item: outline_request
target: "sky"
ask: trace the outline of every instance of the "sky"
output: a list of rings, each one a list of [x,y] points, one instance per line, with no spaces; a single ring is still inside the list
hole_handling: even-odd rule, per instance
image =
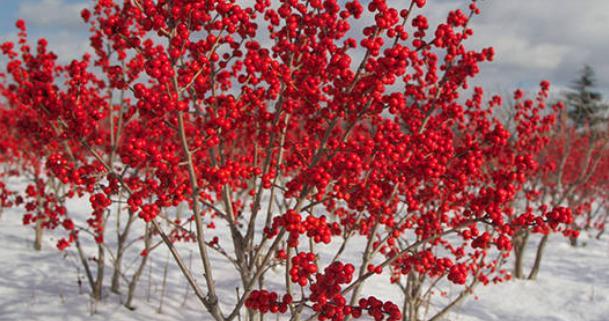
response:
[[[469,44],[474,48],[493,46],[496,50],[496,61],[481,65],[481,73],[473,83],[496,93],[506,93],[516,88],[532,89],[543,79],[550,80],[556,93],[568,87],[585,63],[595,68],[599,91],[609,98],[609,0],[480,0],[481,15],[475,17],[471,25],[476,33]],[[20,18],[27,20],[29,32],[32,37],[46,37],[49,41],[51,49],[67,61],[82,54],[88,45],[87,29],[81,21],[79,12],[83,8],[91,5],[91,0],[0,0],[0,43],[15,37],[14,21]],[[432,21],[445,17],[450,9],[466,7],[466,0],[428,0],[427,13]],[[392,3],[409,4],[409,0],[388,0]]]

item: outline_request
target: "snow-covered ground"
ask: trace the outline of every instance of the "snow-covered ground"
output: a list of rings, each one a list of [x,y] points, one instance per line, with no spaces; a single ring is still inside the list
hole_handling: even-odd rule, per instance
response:
[[[451,319],[457,321],[517,321],[524,320],[547,321],[609,321],[609,242],[605,240],[586,239],[585,234],[582,238],[586,246],[575,248],[571,247],[565,239],[558,235],[550,239],[537,281],[513,281],[498,285],[478,288],[474,296],[456,310]],[[529,247],[528,251],[530,263],[535,249]]]
[[[0,218],[0,321],[113,320],[210,320],[190,291],[186,293],[186,284],[178,269],[164,252],[151,257],[152,261],[142,277],[136,301],[137,311],[131,311],[120,305],[124,298],[110,293],[98,307],[92,307],[87,291],[87,285],[74,251],[59,252],[55,247],[55,239],[47,239],[42,252],[32,251],[33,232],[31,227],[22,226],[20,210],[7,209]],[[598,321],[609,320],[609,243],[606,239],[600,241],[584,238],[585,247],[573,248],[559,235],[550,239],[541,272],[537,281],[511,281],[503,284],[477,288],[475,293],[448,315],[447,320],[464,321],[520,320],[547,321]],[[233,285],[238,284],[237,277],[225,273],[217,276],[221,296],[235,295]],[[383,282],[369,282],[367,291],[391,299],[396,293],[396,288],[382,288]],[[167,286],[161,314],[157,311],[161,303],[161,285],[166,262],[168,262]],[[532,243],[528,251],[529,262],[534,251]],[[82,283],[81,290],[78,281],[79,277]]]

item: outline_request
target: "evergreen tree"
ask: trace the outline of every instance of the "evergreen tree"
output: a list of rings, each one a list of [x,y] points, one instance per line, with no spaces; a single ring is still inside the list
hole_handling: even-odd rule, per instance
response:
[[[606,121],[606,113],[609,107],[603,100],[602,94],[595,90],[596,84],[596,80],[593,68],[586,64],[580,72],[579,78],[574,81],[569,91],[563,93],[564,101],[567,107],[569,118],[575,123],[578,128],[585,126],[590,126],[590,128],[595,128],[601,123]]]

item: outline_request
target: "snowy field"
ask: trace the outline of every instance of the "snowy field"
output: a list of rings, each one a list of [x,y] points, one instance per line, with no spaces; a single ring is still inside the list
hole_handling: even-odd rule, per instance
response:
[[[181,273],[163,248],[153,256],[141,279],[135,303],[137,310],[131,311],[120,305],[124,297],[105,291],[106,295],[102,303],[92,307],[87,291],[88,287],[74,251],[70,249],[62,253],[55,248],[56,238],[46,237],[42,252],[32,251],[33,228],[21,225],[21,211],[16,209],[5,209],[0,219],[0,321],[117,320],[211,320],[186,285]],[[475,293],[448,315],[447,320],[462,321],[517,321],[521,320],[542,321],[609,321],[609,242],[605,239],[600,241],[589,239],[584,235],[581,242],[586,246],[572,248],[561,236],[552,236],[548,247],[538,281],[511,281],[503,284],[477,288]],[[238,278],[228,273],[217,275],[221,301],[228,301],[225,296],[234,296]],[[388,299],[395,297],[397,288],[383,288],[379,286],[388,283],[371,280],[367,285],[367,292]],[[531,242],[526,261],[531,261],[534,250],[535,242]],[[162,295],[162,284],[165,265],[167,272],[165,294]],[[187,259],[189,250],[183,249],[183,254]],[[107,267],[107,278],[112,268]],[[82,208],[83,203],[73,205]]]

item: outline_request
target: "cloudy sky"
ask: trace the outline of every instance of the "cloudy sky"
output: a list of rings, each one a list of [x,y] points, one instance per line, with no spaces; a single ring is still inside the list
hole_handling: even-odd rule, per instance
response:
[[[482,73],[475,83],[493,91],[504,92],[517,87],[529,88],[537,85],[541,79],[549,79],[553,84],[556,91],[567,86],[584,64],[589,64],[596,70],[599,90],[609,96],[609,0],[481,0],[482,15],[476,17],[472,24],[476,34],[470,45],[477,47],[495,46],[496,61],[482,66]],[[14,37],[14,21],[21,17],[28,22],[30,33],[33,37],[45,36],[49,40],[52,49],[62,57],[73,57],[81,55],[88,44],[86,28],[80,21],[79,11],[90,4],[90,0],[0,0],[0,42]],[[466,0],[428,0],[428,13],[432,19],[442,17],[452,8],[464,7]],[[408,0],[390,0],[403,5]]]

